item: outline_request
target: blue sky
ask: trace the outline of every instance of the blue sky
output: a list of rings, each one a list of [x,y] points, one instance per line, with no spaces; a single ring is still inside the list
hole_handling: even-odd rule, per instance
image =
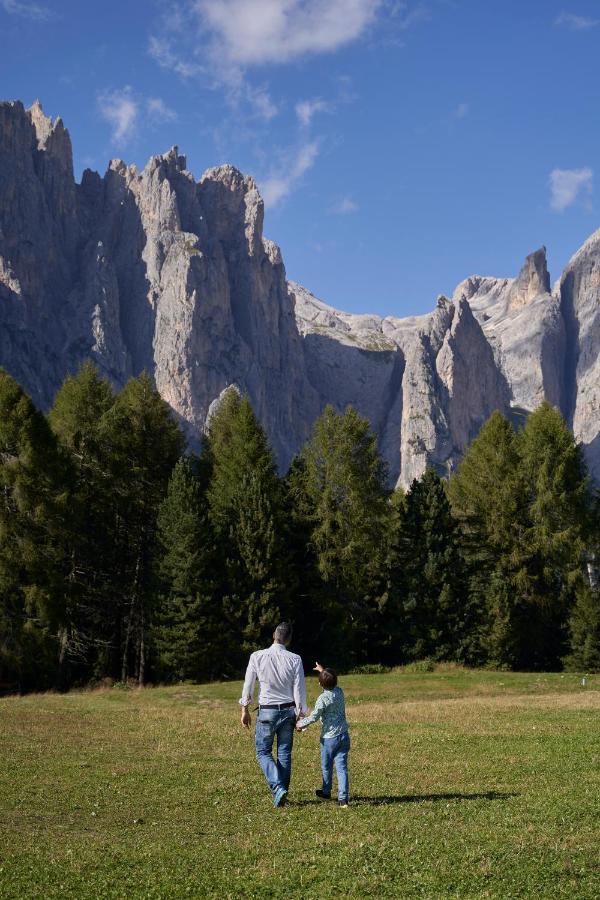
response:
[[[0,97],[29,103],[39,97],[47,114],[62,117],[72,136],[77,177],[86,166],[103,172],[112,156],[143,166],[150,156],[177,144],[197,178],[207,167],[228,161],[256,178],[267,203],[265,234],[281,245],[288,274],[330,304],[350,311],[402,315],[429,311],[439,293],[449,293],[467,274],[515,275],[527,253],[546,243],[552,280],[586,237],[600,225],[598,193],[600,128],[600,0],[291,0],[125,0],[96,3],[73,0],[0,0]]]

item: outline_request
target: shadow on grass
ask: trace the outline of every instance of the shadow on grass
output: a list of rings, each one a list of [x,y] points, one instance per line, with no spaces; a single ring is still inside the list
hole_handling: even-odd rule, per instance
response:
[[[380,806],[426,802],[457,801],[486,800],[490,801],[509,799],[520,795],[513,793],[508,793],[493,791],[473,793],[446,793],[414,795],[353,796],[350,801],[352,806],[357,805]],[[292,805],[298,806],[321,805],[324,801],[316,799],[298,801]]]

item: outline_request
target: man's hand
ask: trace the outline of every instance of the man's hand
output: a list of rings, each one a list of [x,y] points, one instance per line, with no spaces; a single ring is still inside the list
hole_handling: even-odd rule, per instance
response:
[[[241,717],[241,723],[244,728],[249,729],[251,724],[251,718],[250,713],[246,705],[243,709]]]
[[[324,668],[320,663],[316,662],[314,667],[312,671],[316,671],[320,673],[324,670]]]

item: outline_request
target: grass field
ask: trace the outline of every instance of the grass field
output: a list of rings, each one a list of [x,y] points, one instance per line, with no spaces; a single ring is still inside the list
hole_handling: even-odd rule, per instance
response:
[[[343,677],[353,744],[350,759],[352,803],[348,810],[313,800],[319,782],[318,728],[297,737],[289,807],[274,811],[253,752],[253,734],[241,731],[238,720],[239,683],[138,690],[115,689],[0,699],[0,898],[203,897],[389,897],[598,898],[600,894],[600,675],[581,685],[581,676],[514,674],[443,668],[431,673],[405,672]],[[319,685],[311,678],[308,696],[314,700]]]

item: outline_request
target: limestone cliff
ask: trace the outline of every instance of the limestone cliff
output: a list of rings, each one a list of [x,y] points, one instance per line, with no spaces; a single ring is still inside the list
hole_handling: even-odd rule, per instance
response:
[[[600,231],[572,258],[555,292],[551,292],[544,248],[530,255],[517,279],[470,277],[458,286],[451,301],[441,296],[432,314],[408,318],[350,315],[327,306],[299,285],[287,282],[279,248],[263,237],[263,204],[254,181],[229,165],[210,169],[196,182],[176,148],[151,159],[143,171],[114,159],[103,176],[87,170],[79,185],[74,181],[70,138],[61,120],[49,120],[37,102],[27,111],[20,102],[0,102],[0,364],[13,374],[41,407],[48,408],[64,376],[90,356],[116,386],[146,368],[194,442],[200,439],[211,404],[231,384],[248,393],[283,469],[308,436],[314,420],[327,402],[341,409],[352,403],[375,427],[392,479],[406,485],[430,463],[450,470],[491,411],[531,410],[545,397],[561,409],[584,444],[595,472],[600,475],[600,363]]]

